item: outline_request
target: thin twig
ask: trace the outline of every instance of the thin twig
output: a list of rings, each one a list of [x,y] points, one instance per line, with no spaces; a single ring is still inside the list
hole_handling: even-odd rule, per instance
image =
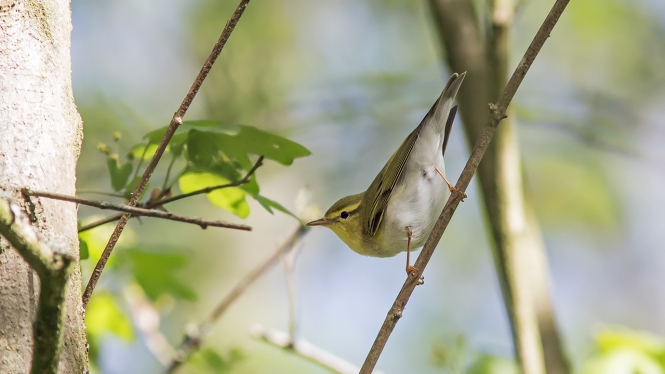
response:
[[[171,363],[167,368],[166,373],[174,373],[191,355],[195,351],[199,349],[202,342],[202,338],[207,334],[210,327],[214,325],[228,308],[261,276],[269,270],[272,266],[276,264],[280,257],[292,250],[305,234],[309,231],[309,227],[302,225],[272,254],[267,258],[258,266],[237,283],[235,287],[225,296],[205,321],[190,332],[186,334],[183,341],[178,349],[178,358]]]
[[[150,178],[162,156],[168,144],[178,127],[182,124],[182,120],[217,58],[220,54],[248,4],[250,0],[241,0],[238,6],[223,30],[218,40],[215,44],[211,52],[178,109],[173,116],[171,121],[168,127],[132,196],[128,204],[130,206],[136,206],[140,197],[145,189]],[[128,220],[131,216],[130,212],[122,215],[101,256],[92,273],[82,297],[82,305],[85,310],[93,291],[112,252]]]
[[[153,209],[148,209],[113,203],[102,201],[84,199],[79,197],[52,193],[41,191],[32,191],[24,188],[23,193],[28,196],[39,197],[71,202],[94,207],[101,209],[107,209],[125,212],[125,214],[130,214],[134,216],[142,216],[158,218],[187,223],[198,225],[203,229],[210,227],[218,227],[248,231],[253,229],[249,226],[240,224],[236,224],[219,221],[215,221],[188,217]]]
[[[164,192],[167,191],[168,183],[169,177],[170,179],[170,174],[172,170],[173,165],[174,165],[177,158],[175,155],[172,155],[172,158],[168,166],[167,170],[163,184],[162,189],[162,193],[166,193]]]
[[[521,60],[503,92],[498,104],[490,104],[491,115],[490,120],[476,144],[467,162],[455,187],[456,191],[452,193],[427,240],[414,266],[415,268],[409,275],[390,310],[373,344],[359,374],[368,374],[372,372],[391,333],[402,315],[404,309],[451,218],[464,195],[465,191],[493,136],[500,121],[506,117],[506,110],[530,67],[570,0],[557,0]]]
[[[250,182],[251,177],[262,164],[264,157],[260,156],[254,165],[241,180],[226,184],[209,187],[191,192],[187,194],[182,194],[167,198],[161,198],[154,201],[150,201],[146,204],[139,204],[139,206],[147,208],[152,208],[163,205],[189,197],[210,192],[221,189],[239,186]],[[118,214],[91,223],[87,225],[81,226],[78,230],[79,233],[122,218],[122,214]],[[164,193],[170,189],[167,188],[160,193]]]
[[[250,334],[254,337],[263,341],[292,353],[322,367],[334,373],[343,374],[355,374],[359,372],[359,368],[345,360],[336,356],[331,353],[316,346],[303,339],[299,339],[296,341],[292,341],[288,334],[272,329],[267,329],[259,325],[253,325],[250,330]],[[375,371],[374,374],[380,374],[380,371]]]
[[[152,143],[148,142],[143,151],[140,158],[138,163],[134,172],[134,174],[131,180],[134,180],[137,176],[141,166],[145,158],[145,156],[151,144]]]
[[[62,347],[62,332],[64,324],[65,302],[67,285],[70,273],[75,260],[70,254],[56,252],[39,239],[29,220],[18,206],[0,198],[0,233],[14,248],[37,274],[40,280],[39,298],[35,320],[33,324],[33,355],[31,369],[31,374],[54,374],[58,372],[58,364]]]

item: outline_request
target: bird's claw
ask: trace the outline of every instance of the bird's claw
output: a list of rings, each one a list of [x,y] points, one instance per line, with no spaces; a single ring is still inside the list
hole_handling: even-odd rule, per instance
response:
[[[408,266],[406,269],[407,275],[410,276],[416,269],[412,266]],[[424,276],[420,276],[420,277],[417,282],[417,285],[423,285],[424,283]]]

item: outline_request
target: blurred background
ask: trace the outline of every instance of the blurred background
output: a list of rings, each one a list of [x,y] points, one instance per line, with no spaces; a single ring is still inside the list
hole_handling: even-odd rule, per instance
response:
[[[648,354],[624,355],[616,362],[638,361],[653,373],[665,371],[665,146],[665,3],[658,0],[572,0],[519,90],[513,105],[529,191],[534,197],[550,260],[554,306],[567,353],[577,371],[598,372],[590,367],[607,356],[607,345],[622,339]],[[311,191],[311,202],[324,210],[340,197],[364,190],[407,134],[420,122],[448,78],[427,1],[400,0],[253,0],[249,6],[186,117],[254,126],[300,143],[313,153],[287,167],[268,160],[256,173],[262,194],[296,211],[296,199],[303,187]],[[104,155],[96,151],[99,143],[109,144],[122,156],[149,131],[167,125],[238,2],[227,0],[120,0],[111,2],[73,0],[72,68],[75,99],[84,122],[84,143],[78,166],[78,191],[110,190]],[[250,214],[245,220],[213,205],[202,196],[170,205],[171,212],[248,224],[255,229],[250,233],[192,226],[150,219],[132,220],[119,245],[117,259],[97,287],[97,311],[87,318],[98,373],[160,373],[164,370],[136,328],[127,295],[140,271],[156,276],[139,282],[160,314],[160,328],[172,345],[177,347],[188,324],[201,322],[240,278],[273,252],[299,225],[295,219],[277,211],[273,216],[249,198]],[[476,185],[472,181],[467,200],[461,204],[425,273],[426,285],[417,288],[377,366],[387,373],[447,373],[474,362],[476,372],[509,369],[513,354],[510,331],[502,301]],[[365,258],[351,251],[330,230],[315,228],[299,244],[294,270],[297,335],[360,367],[404,279],[404,254],[388,259]],[[181,373],[326,373],[322,368],[249,336],[250,325],[257,324],[287,332],[289,326],[289,298],[284,267],[278,264],[245,293],[214,326],[203,346],[217,364],[200,354],[181,369]],[[552,1],[519,1],[513,32],[512,70],[552,5]],[[460,126],[456,123],[446,156],[447,175],[455,182],[469,154]],[[87,278],[114,226],[109,224],[85,233],[91,257],[81,263]],[[131,255],[138,248],[169,254],[168,259],[140,261]],[[80,207],[80,221],[87,224],[109,213]],[[161,185],[168,163],[165,158],[152,180]],[[121,132],[122,140],[113,142],[112,133]],[[134,258],[129,267],[122,258]]]

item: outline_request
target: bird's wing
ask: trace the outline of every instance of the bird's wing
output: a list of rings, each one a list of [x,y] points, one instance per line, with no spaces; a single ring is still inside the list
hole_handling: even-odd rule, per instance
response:
[[[439,105],[442,98],[446,101],[453,100],[461,82],[458,74],[452,74],[441,95],[433,105],[419,125],[404,141],[376,177],[367,190],[363,197],[361,205],[362,229],[363,235],[374,236],[378,230],[395,186],[403,175],[404,167],[424,126],[433,121],[435,116],[441,115]],[[445,128],[443,150],[444,152],[456,110],[456,106],[449,111]],[[463,80],[465,73],[461,75]]]
[[[380,225],[391,195],[396,184],[402,175],[404,167],[420,133],[423,127],[421,123],[404,141],[388,161],[384,168],[380,171],[363,196],[361,217],[363,217],[362,228],[363,233],[370,236],[375,235]]]

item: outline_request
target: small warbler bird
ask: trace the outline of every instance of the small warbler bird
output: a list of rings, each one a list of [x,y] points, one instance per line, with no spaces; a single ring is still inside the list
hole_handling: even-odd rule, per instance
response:
[[[362,255],[377,257],[390,257],[407,250],[406,272],[410,273],[413,269],[410,265],[410,250],[423,246],[454,187],[445,179],[443,159],[457,107],[452,105],[466,73],[458,74],[454,73],[450,78],[440,96],[416,129],[408,136],[388,161],[365,192],[345,197],[339,200],[328,209],[323,218],[307,223],[308,226],[324,226],[329,228],[353,250]]]

